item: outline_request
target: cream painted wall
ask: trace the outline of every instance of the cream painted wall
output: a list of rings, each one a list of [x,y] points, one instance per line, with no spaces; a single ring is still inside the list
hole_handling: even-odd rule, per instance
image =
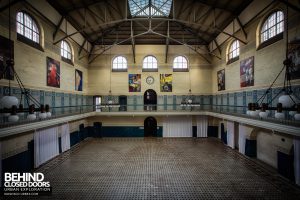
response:
[[[131,117],[114,117],[107,116],[103,117],[96,117],[88,118],[88,124],[93,127],[93,123],[96,122],[102,122],[102,126],[139,126],[143,127],[144,125],[144,120],[149,116],[145,116],[139,117],[141,116]],[[158,126],[162,126],[163,121],[163,117],[155,117],[156,121],[157,119],[157,124]]]
[[[120,117],[114,116],[115,117],[107,116],[102,116],[92,117],[88,118],[88,124],[89,126],[93,126],[93,123],[96,122],[102,122],[102,125],[105,126],[139,126],[143,127],[144,125],[144,120],[151,115],[147,116],[135,116],[127,117],[118,116]],[[157,121],[157,125],[159,126],[163,126],[164,119],[168,116],[156,116],[154,117]],[[208,121],[209,126],[215,126],[217,122],[217,119],[215,118],[210,117],[209,116]],[[192,116],[193,120],[193,126],[197,126],[197,121],[196,116]],[[186,116],[181,116],[184,117]]]
[[[117,46],[108,51],[107,53],[102,55],[89,65],[89,93],[92,94],[103,95],[108,94],[110,87],[110,79],[111,81],[111,89],[113,95],[142,95],[148,89],[154,89],[159,94],[187,94],[189,91],[191,81],[192,94],[211,94],[211,65],[207,64],[200,56],[194,53],[186,47],[182,46],[170,46],[170,50],[168,56],[168,62],[165,63],[165,45],[136,45],[136,63],[133,62],[133,58],[131,50],[131,46],[123,45],[125,46]],[[189,62],[190,72],[173,72],[172,66],[173,64],[173,59],[178,55],[183,55],[187,57]],[[173,93],[160,93],[159,76],[166,73],[173,74]],[[128,74],[136,74],[142,74],[141,80],[142,88],[140,93],[129,93],[128,88]],[[126,57],[128,64],[128,72],[111,72],[112,60],[117,55],[121,55]],[[145,56],[152,55],[156,57],[158,61],[158,65],[159,69],[158,72],[142,72],[142,63]],[[154,77],[155,81],[153,85],[148,85],[146,82],[146,78],[150,75]]]
[[[226,64],[226,54],[229,44],[234,40],[228,39],[221,47],[222,52],[221,56],[222,60],[215,59],[214,57],[212,75],[212,93],[225,93],[240,90],[252,90],[258,88],[264,88],[269,87],[283,67],[283,60],[285,59],[286,43],[286,36],[284,33],[284,38],[264,48],[258,50],[257,47],[258,40],[257,35],[258,28],[264,19],[273,11],[277,9],[283,10],[285,12],[287,6],[274,4],[274,6],[266,10],[250,23],[246,27],[245,29],[247,33],[247,45],[240,43],[240,53],[239,60],[229,65]],[[240,88],[240,62],[245,59],[254,55],[254,86],[244,88]],[[299,24],[296,22],[300,15],[291,9],[289,9],[289,41],[291,41],[300,39]],[[222,69],[225,69],[225,77],[226,91],[217,92],[217,71]],[[284,73],[282,73],[274,86],[282,86],[284,77]],[[237,36],[243,39],[244,38],[240,30],[237,34]],[[300,84],[300,80],[291,82],[295,84]],[[214,51],[217,55],[218,51]]]
[[[277,151],[280,151],[284,153],[289,154],[293,144],[293,138],[286,135],[282,135],[282,134],[263,131],[260,131],[257,135],[257,158],[262,161],[274,167],[275,168],[277,168]],[[281,140],[284,139],[284,141]]]
[[[17,40],[17,35],[15,31],[15,18],[17,10],[24,10],[20,3],[12,8],[12,38],[14,41],[14,53],[15,69],[23,83],[28,88],[52,91],[59,91],[63,92],[84,94],[88,93],[88,65],[86,57],[80,60],[77,58],[79,46],[74,41],[66,40],[72,45],[73,54],[75,57],[73,66],[61,60],[60,51],[60,43],[53,45],[53,34],[55,30],[54,25],[34,12],[29,10],[24,9],[33,16],[41,28],[40,34],[42,39],[42,45],[44,49],[44,52],[36,49],[22,42]],[[61,79],[60,88],[55,88],[46,86],[46,57],[50,57],[61,62],[60,63]],[[8,38],[8,12],[5,11],[0,14],[0,19],[3,21],[0,24],[0,35]],[[80,69],[83,73],[83,92],[79,92],[75,91],[75,69]],[[0,81],[0,85],[7,85],[9,81],[2,79]],[[12,85],[17,87],[17,82],[13,80]],[[62,36],[57,36],[56,40],[57,40]]]
[[[29,143],[33,139],[34,131],[29,131],[31,132],[27,132],[13,136],[4,138],[1,141],[1,147],[2,159],[12,156],[25,151],[28,149],[28,141]],[[79,130],[79,125],[83,123],[87,127],[88,123],[87,119],[84,119],[82,120],[73,121],[69,122],[70,132],[71,133]],[[58,126],[58,133],[60,137],[61,131],[61,126]]]

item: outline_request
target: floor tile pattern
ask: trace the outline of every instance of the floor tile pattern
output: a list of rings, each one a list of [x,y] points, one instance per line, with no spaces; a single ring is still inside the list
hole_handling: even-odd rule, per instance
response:
[[[224,145],[218,139],[206,138],[184,138],[180,139],[170,138],[105,138],[101,139],[90,139],[86,140],[70,150],[49,162],[36,171],[45,173],[46,180],[50,181],[53,189],[52,196],[43,198],[50,199],[149,199],[239,199],[300,199],[300,189],[277,174],[270,171],[255,162]]]

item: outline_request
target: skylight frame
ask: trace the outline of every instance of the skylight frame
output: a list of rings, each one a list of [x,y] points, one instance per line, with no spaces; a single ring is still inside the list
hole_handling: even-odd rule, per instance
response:
[[[171,12],[171,8],[173,3],[173,0],[128,0],[129,7],[132,17],[167,17],[169,16]]]

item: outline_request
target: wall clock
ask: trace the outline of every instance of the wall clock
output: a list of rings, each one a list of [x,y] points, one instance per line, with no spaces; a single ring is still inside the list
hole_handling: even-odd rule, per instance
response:
[[[154,83],[154,78],[152,76],[148,76],[146,79],[146,83],[150,85]]]

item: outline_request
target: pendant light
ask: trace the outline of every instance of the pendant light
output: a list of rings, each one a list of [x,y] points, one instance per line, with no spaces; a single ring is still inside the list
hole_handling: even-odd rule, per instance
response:
[[[300,120],[300,100],[298,96],[294,92],[291,83],[291,75],[293,72],[292,66],[294,65],[292,60],[289,56],[288,47],[288,30],[289,32],[288,23],[288,7],[287,5],[286,12],[285,22],[286,26],[285,30],[286,32],[286,57],[283,63],[283,67],[270,86],[262,96],[258,100],[256,103],[249,103],[248,106],[247,114],[252,116],[258,116],[263,119],[269,117],[270,113],[270,110],[275,110],[275,118],[282,120],[289,116],[296,120]],[[266,103],[263,103],[266,98],[268,94],[272,92],[271,90],[273,86],[281,74],[285,69],[285,73],[283,86],[279,92],[270,100]],[[275,107],[269,107],[272,103],[279,95],[277,106]],[[261,110],[258,115],[255,112],[257,108]],[[284,113],[288,111],[288,115]]]

